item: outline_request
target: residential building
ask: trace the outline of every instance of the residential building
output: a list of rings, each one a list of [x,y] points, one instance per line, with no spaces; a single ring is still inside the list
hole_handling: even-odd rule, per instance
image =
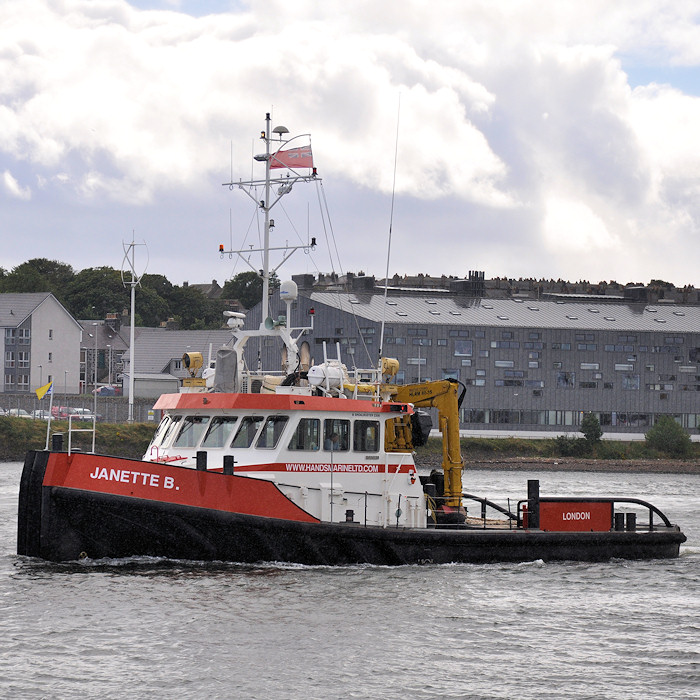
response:
[[[57,391],[68,393],[77,393],[79,389],[79,353],[82,331],[81,326],[50,292],[38,293],[18,293],[0,294],[0,320],[4,341],[4,367],[2,389],[3,393],[17,393],[32,392],[53,380]]]

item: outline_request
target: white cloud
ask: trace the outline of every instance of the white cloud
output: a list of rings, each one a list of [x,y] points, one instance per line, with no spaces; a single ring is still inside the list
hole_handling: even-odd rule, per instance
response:
[[[697,279],[692,254],[669,256],[652,254],[660,238],[695,253],[700,215],[699,99],[659,84],[630,89],[624,62],[693,65],[699,61],[700,36],[693,2],[573,0],[494,2],[347,1],[230,3],[236,11],[193,17],[173,10],[188,4],[164,0],[159,11],[142,11],[121,0],[29,0],[0,6],[0,160],[4,189],[21,205],[32,193],[17,180],[37,182],[32,212],[22,211],[23,220],[41,226],[42,206],[99,208],[120,203],[130,230],[147,206],[152,212],[184,197],[218,207],[225,222],[229,202],[211,188],[229,176],[229,141],[233,141],[234,177],[249,175],[249,159],[266,110],[293,132],[311,131],[317,166],[328,183],[347,183],[333,194],[352,203],[341,225],[361,251],[376,249],[394,180],[394,153],[398,118],[397,214],[412,212],[403,232],[412,245],[395,246],[395,264],[402,273],[414,270],[421,240],[431,240],[430,256],[420,255],[420,268],[434,274],[464,274],[466,269],[487,269],[487,274],[624,278],[659,277]],[[170,211],[163,209],[162,237],[177,248]],[[577,232],[561,242],[558,231]]]
[[[5,170],[2,175],[2,181],[3,188],[7,194],[14,198],[22,200],[27,200],[31,199],[31,189],[28,187],[22,188],[14,176],[7,170]]]

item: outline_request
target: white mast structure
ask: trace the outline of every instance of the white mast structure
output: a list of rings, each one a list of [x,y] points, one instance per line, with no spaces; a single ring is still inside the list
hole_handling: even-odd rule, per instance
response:
[[[265,152],[254,156],[256,161],[265,163],[265,180],[232,181],[223,184],[233,190],[235,186],[243,190],[258,206],[264,214],[264,239],[262,248],[249,248],[238,250],[224,250],[223,244],[219,247],[220,257],[237,255],[254,271],[261,275],[263,282],[261,309],[261,322],[258,331],[234,332],[239,377],[243,369],[243,349],[248,339],[255,336],[280,336],[287,348],[287,370],[292,371],[296,368],[298,357],[297,339],[306,331],[313,328],[291,328],[289,314],[291,302],[296,299],[295,283],[283,283],[279,293],[287,305],[287,317],[273,321],[269,314],[270,275],[279,269],[294,252],[301,249],[307,252],[316,248],[316,238],[312,237],[310,243],[303,245],[270,246],[270,235],[275,222],[270,217],[270,212],[283,196],[289,193],[297,182],[321,182],[311,162],[311,150],[309,145],[306,160],[302,159],[296,167],[289,159],[283,157],[283,148],[298,138],[308,138],[308,133],[287,139],[283,137],[290,132],[286,127],[279,125],[270,130],[271,121],[270,112],[265,116],[266,126],[260,137],[265,142]],[[258,270],[250,261],[250,253],[263,253],[263,268]],[[282,259],[271,271],[270,266],[270,251],[283,251]],[[241,315],[227,312],[231,316],[229,326],[238,330],[242,325]],[[271,177],[272,167],[288,169],[286,176]],[[262,186],[263,199],[259,201],[257,193]],[[291,331],[299,331],[296,338],[292,337]],[[294,148],[286,153],[304,150]],[[272,188],[277,186],[276,194],[272,195]],[[305,174],[299,170],[311,171]]]
[[[131,287],[130,333],[129,368],[129,390],[128,413],[128,423],[133,422],[134,388],[134,380],[135,362],[134,358],[135,340],[135,287],[140,284],[140,280],[143,275],[143,273],[137,277],[135,265],[135,249],[136,245],[146,245],[144,244],[135,244],[132,234],[132,243],[123,245],[125,253],[122,264],[121,277],[123,285]],[[126,280],[125,262],[128,264],[129,270],[130,280]]]

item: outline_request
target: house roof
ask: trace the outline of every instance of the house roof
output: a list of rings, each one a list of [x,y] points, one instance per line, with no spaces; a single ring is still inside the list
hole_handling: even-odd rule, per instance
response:
[[[179,331],[160,328],[149,328],[141,327],[135,329],[134,360],[137,373],[160,373],[169,369],[168,365],[172,359],[179,359],[187,352],[201,352],[206,363],[211,345],[212,358],[215,358],[217,350],[231,339],[232,335],[230,330],[204,330],[200,331],[186,330]]]
[[[671,304],[607,303],[594,300],[577,302],[479,298],[457,296],[429,295],[425,296],[403,295],[387,296],[370,293],[313,292],[308,296],[314,304],[325,304],[369,321],[393,323],[468,326],[608,330],[671,333],[700,333],[700,306]]]
[[[0,294],[0,327],[17,327],[35,312],[37,308],[50,299],[78,326],[80,325],[51,292],[37,292],[35,293],[12,293]]]

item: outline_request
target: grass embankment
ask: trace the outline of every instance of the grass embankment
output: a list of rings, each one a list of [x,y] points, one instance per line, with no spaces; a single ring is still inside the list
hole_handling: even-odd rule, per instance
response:
[[[140,459],[145,453],[156,426],[154,423],[138,423],[128,424],[98,423],[96,427],[95,449],[97,453]],[[0,461],[23,461],[27,449],[43,450],[46,444],[47,422],[40,420],[33,420],[22,418],[0,417]],[[79,432],[72,435],[72,446],[88,451],[92,450],[92,432]],[[64,437],[63,449],[67,449],[68,439],[68,421],[51,421],[51,433],[63,433]],[[91,423],[85,423],[82,427],[89,427]]]
[[[525,462],[551,462],[556,464],[600,461],[610,463],[652,461],[667,463],[681,461],[652,449],[644,442],[600,442],[590,448],[583,440],[538,439],[534,440],[515,438],[461,438],[461,452],[466,464],[475,463],[497,466],[499,462],[518,460]],[[96,432],[96,453],[140,459],[145,452],[156,427],[155,423],[99,423]],[[0,461],[22,461],[27,450],[32,449],[42,450],[45,446],[47,425],[45,421],[10,417],[0,417]],[[440,438],[431,438],[426,445],[417,449],[417,463],[439,467],[441,462],[442,446]],[[700,470],[700,443],[692,443],[691,451],[681,462],[687,466]],[[92,450],[92,434],[88,432],[74,433],[72,444],[84,451]],[[64,433],[64,449],[68,448],[67,421],[52,421],[51,433]]]
[[[529,458],[534,461],[546,459],[578,459],[611,461],[660,460],[678,459],[676,457],[653,449],[644,441],[602,441],[590,446],[584,439],[555,439],[489,438],[462,438],[460,442],[462,455],[465,461],[475,460],[480,461],[487,460],[496,461],[500,459]],[[440,438],[430,438],[427,444],[417,450],[418,459],[423,458],[431,462],[440,457],[442,450],[442,444]],[[700,443],[692,443],[689,453],[682,460],[690,463],[700,461]]]

